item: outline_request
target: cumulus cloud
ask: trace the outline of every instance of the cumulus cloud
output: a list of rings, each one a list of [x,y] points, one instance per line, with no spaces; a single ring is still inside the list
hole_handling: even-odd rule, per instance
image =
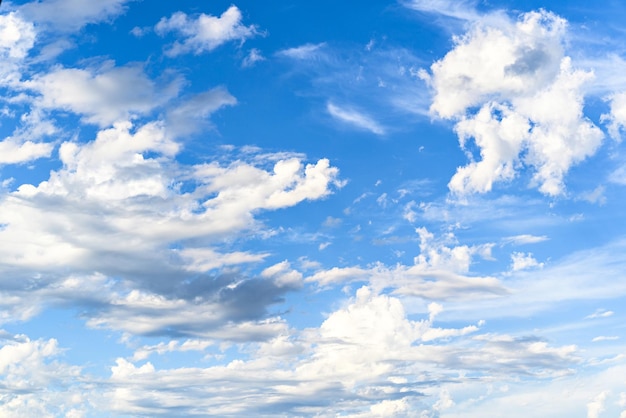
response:
[[[539,262],[533,257],[532,253],[528,253],[514,252],[511,256],[512,263],[511,270],[515,271],[533,268],[540,268],[544,266],[544,264]]]
[[[259,343],[248,360],[229,360],[222,365],[207,367],[160,369],[150,362],[140,362],[147,354],[184,349],[179,342],[142,347],[133,361],[119,358],[111,369],[111,375],[100,400],[104,409],[120,413],[160,415],[176,407],[179,414],[192,415],[208,410],[223,415],[272,415],[277,411],[294,415],[339,412],[353,416],[371,416],[375,414],[401,413],[415,410],[425,397],[432,397],[433,410],[444,411],[456,405],[446,388],[434,388],[434,393],[425,392],[435,379],[459,383],[476,381],[477,376],[488,380],[496,376],[514,379],[519,376],[558,376],[568,373],[568,367],[578,361],[575,346],[553,347],[537,338],[515,338],[507,335],[479,334],[479,326],[471,325],[461,328],[437,328],[432,325],[443,307],[431,303],[429,317],[418,321],[409,319],[401,301],[394,297],[376,293],[365,285],[342,307],[332,312],[318,328],[309,328],[299,332],[289,331],[271,340]],[[197,349],[199,344],[190,342],[188,349]],[[274,267],[268,274],[283,267]]]
[[[3,62],[0,66],[0,86],[9,87],[19,86],[25,66],[25,61],[36,42],[37,36],[37,32],[33,23],[23,19],[21,15],[14,12],[0,15],[0,58]]]
[[[80,416],[81,412],[85,407],[81,382],[81,368],[57,361],[62,352],[56,339],[45,339],[31,340],[26,335],[4,336],[0,335],[0,416]]]
[[[455,405],[447,389],[432,386],[435,381],[469,383],[479,379],[562,376],[578,360],[574,346],[554,347],[535,337],[518,338],[500,334],[480,334],[481,323],[458,327],[436,327],[435,322],[445,307],[435,302],[428,305],[428,317],[418,320],[409,319],[402,301],[395,297],[378,293],[364,285],[343,306],[329,314],[319,327],[296,331],[288,329],[283,323],[273,330],[273,338],[248,347],[249,357],[229,360],[207,367],[162,368],[144,360],[150,356],[178,352],[203,352],[217,341],[207,335],[200,339],[175,340],[137,348],[130,359],[118,358],[112,367],[110,378],[84,380],[77,378],[80,369],[54,363],[55,379],[74,378],[75,383],[62,410],[53,410],[56,414],[70,411],[79,412],[85,399],[100,410],[120,414],[169,415],[173,409],[186,416],[203,415],[207,410],[224,415],[271,415],[277,412],[307,415],[334,411],[362,416],[414,410],[427,398],[432,398],[433,411],[447,410]],[[0,371],[10,363],[22,368],[31,363],[50,380],[49,368],[39,360],[59,353],[55,340],[36,342],[42,355],[32,356],[36,361],[26,361],[35,350],[31,347],[13,351],[1,349]],[[141,309],[125,312],[126,319],[149,326],[150,321],[162,322],[161,314],[153,312],[167,302],[160,298],[133,293],[113,304],[133,303]],[[13,402],[8,412],[23,413],[44,406],[21,394],[14,395],[24,402]],[[80,280],[64,284],[88,295],[107,293],[105,282],[86,290]],[[291,270],[288,262],[282,262],[266,269],[261,275],[267,278],[275,278]],[[183,314],[175,304],[161,312],[170,324]],[[207,312],[197,311],[187,313],[186,324],[210,318]],[[12,346],[31,342],[22,336]],[[89,397],[69,397],[80,390]],[[199,292],[195,289],[189,293],[197,296]]]
[[[573,68],[570,58],[564,55],[563,42],[566,29],[565,20],[549,12],[527,12],[515,23],[502,18],[496,22],[482,23],[478,21],[468,33],[455,39],[455,47],[443,58],[432,65],[430,75],[423,71],[421,76],[430,83],[434,93],[431,114],[456,121],[455,128],[462,148],[469,149],[468,141],[473,140],[480,151],[480,158],[474,162],[474,156],[468,150],[469,164],[459,168],[449,183],[451,192],[461,194],[490,191],[494,183],[512,180],[524,166],[534,169],[533,181],[542,193],[555,196],[564,193],[563,179],[571,166],[594,154],[603,139],[603,132],[583,115],[584,96],[582,86],[592,78],[593,74]]]
[[[29,19],[38,23],[51,26],[57,31],[69,32],[77,30],[88,24],[100,22],[121,14],[125,11],[125,4],[130,0],[106,0],[95,2],[87,2],[72,0],[50,0],[44,2],[37,0],[25,4],[19,7],[20,12]]]
[[[166,50],[166,54],[172,57],[187,53],[199,54],[211,51],[223,44],[230,41],[238,41],[242,42],[258,34],[258,30],[254,25],[246,26],[242,24],[242,14],[236,6],[232,5],[218,17],[202,13],[195,19],[182,12],[176,12],[169,18],[162,18],[155,27],[156,33],[162,36],[172,32],[182,37],[182,41],[177,41]]]
[[[211,335],[227,338],[264,338],[285,326],[278,318],[265,322],[268,306],[279,301],[285,293],[298,287],[300,282],[297,272],[283,271],[261,278],[249,277],[235,272],[220,274],[224,267],[262,261],[267,254],[232,250],[220,243],[224,236],[235,236],[257,228],[255,214],[260,211],[290,207],[303,201],[323,198],[339,185],[338,172],[326,159],[305,165],[299,158],[269,155],[247,155],[257,158],[256,162],[237,160],[225,165],[215,161],[186,167],[174,161],[181,145],[171,137],[162,122],[152,122],[138,127],[126,122],[100,131],[94,140],[84,143],[68,141],[61,144],[58,154],[63,167],[52,171],[48,179],[38,184],[22,184],[14,191],[3,194],[0,200],[1,247],[0,268],[7,280],[0,282],[0,293],[11,292],[13,298],[2,299],[3,319],[32,317],[45,305],[78,304],[84,306],[91,326],[119,329],[138,334]],[[29,283],[32,276],[38,277],[35,289]],[[23,286],[14,286],[18,277],[24,278]]]
[[[605,410],[604,404],[608,394],[605,392],[601,392],[603,393],[598,394],[594,399],[587,404],[587,418],[599,418],[600,414]]]
[[[31,22],[26,21],[14,12],[10,12],[12,13],[0,15],[0,53],[3,59],[20,59],[25,57],[33,46],[36,38],[36,32],[34,26]]]
[[[332,117],[342,122],[353,126],[359,129],[365,130],[378,135],[385,135],[385,129],[376,121],[371,117],[363,113],[353,109],[344,107],[340,107],[330,102],[327,105],[327,111]]]
[[[93,69],[59,68],[47,73],[39,75],[24,83],[24,86],[40,94],[35,103],[43,109],[54,110],[58,109],[71,111],[84,117],[84,122],[105,126],[134,117],[144,115],[178,95],[183,80],[178,79],[165,86],[158,86],[144,72],[141,66],[135,65],[116,67],[110,62],[106,62],[101,68]],[[226,103],[233,100],[225,97]]]
[[[392,289],[396,295],[413,296],[434,300],[484,298],[507,294],[508,290],[497,278],[474,276],[470,274],[470,265],[474,256],[490,259],[491,244],[471,246],[463,245],[449,245],[454,242],[454,235],[437,238],[425,228],[418,228],[416,231],[420,239],[420,254],[414,258],[414,265],[397,265],[391,268],[380,263],[364,268],[356,266],[321,270],[306,278],[306,281],[316,283],[322,286],[334,285],[349,282],[366,282],[376,289]]]
[[[44,157],[48,157],[51,153],[53,148],[52,144],[44,143],[40,143],[29,141],[23,142],[10,137],[0,141],[0,164],[13,164],[22,163]]]

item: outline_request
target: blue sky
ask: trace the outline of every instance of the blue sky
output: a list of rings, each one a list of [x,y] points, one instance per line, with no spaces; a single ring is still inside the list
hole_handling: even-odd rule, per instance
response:
[[[626,224],[622,221],[626,195],[626,56],[623,25],[626,9],[623,3],[415,0],[352,2],[311,2],[83,0],[3,1],[0,14],[0,416],[83,417],[228,416],[377,417],[626,417],[626,369],[625,320]]]

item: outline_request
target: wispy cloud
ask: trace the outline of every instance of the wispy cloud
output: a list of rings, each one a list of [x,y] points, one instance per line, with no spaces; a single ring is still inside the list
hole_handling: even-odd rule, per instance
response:
[[[278,51],[277,55],[283,56],[294,59],[301,60],[307,60],[321,57],[323,48],[326,46],[326,43],[322,43],[314,44],[308,43],[300,46],[289,48]]]
[[[254,65],[259,62],[264,61],[267,59],[262,55],[261,51],[255,48],[252,48],[246,57],[243,59],[242,64],[243,67],[250,67],[254,66]]]
[[[401,0],[399,1],[406,7],[417,11],[439,15],[465,20],[477,20],[481,15],[475,10],[476,2],[477,1],[471,0]]]
[[[329,101],[326,108],[329,114],[334,118],[342,122],[360,129],[366,130],[377,135],[383,135],[386,133],[386,129],[370,116],[349,107],[341,107],[336,105]]]
[[[614,312],[609,310],[601,309],[597,309],[594,313],[589,315],[584,318],[587,319],[591,319],[606,318],[614,315]]]
[[[592,342],[613,341],[619,340],[619,336],[597,336],[599,337],[594,337],[592,340]]]
[[[514,236],[506,237],[502,240],[504,244],[518,245],[533,244],[543,242],[549,240],[548,236],[542,235],[544,236],[538,236],[527,234],[518,235]]]

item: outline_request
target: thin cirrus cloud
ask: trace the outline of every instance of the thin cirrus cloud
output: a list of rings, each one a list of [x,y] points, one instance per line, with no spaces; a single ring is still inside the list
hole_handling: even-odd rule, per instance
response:
[[[326,104],[326,112],[337,118],[343,118],[356,127],[358,123],[365,129],[380,135],[386,134],[393,125],[397,123],[400,116],[412,115],[427,116],[429,99],[424,81],[419,78],[419,67],[425,63],[410,50],[400,47],[380,46],[371,39],[366,45],[355,45],[350,48],[328,42],[308,43],[289,48],[281,49],[274,55],[291,68],[289,75],[291,80],[304,75],[312,87],[306,93],[323,99]],[[370,116],[375,112],[377,117]]]
[[[323,50],[326,46],[326,43],[320,43],[316,44],[308,43],[306,44],[281,50],[276,54],[298,60],[309,60],[315,58],[319,58],[324,56]]]
[[[431,14],[444,16],[464,20],[475,20],[480,18],[480,14],[475,9],[476,2],[471,0],[449,1],[451,0],[402,0],[401,2],[404,6],[414,10]]]
[[[361,130],[365,130],[377,135],[383,135],[386,133],[386,129],[370,116],[348,107],[341,107],[331,102],[328,102],[326,108],[329,114],[335,119],[345,124],[350,125]]]

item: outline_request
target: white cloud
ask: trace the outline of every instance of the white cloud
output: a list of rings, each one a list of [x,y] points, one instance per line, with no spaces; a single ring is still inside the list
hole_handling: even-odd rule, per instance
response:
[[[476,1],[472,0],[401,0],[401,2],[404,6],[417,11],[436,14],[464,20],[475,20],[479,18],[479,14],[475,11],[475,5]]]
[[[443,118],[455,120],[461,147],[466,148],[466,142],[473,139],[480,150],[480,159],[458,169],[449,184],[451,192],[461,194],[491,191],[494,182],[511,181],[523,166],[534,168],[533,180],[543,194],[558,195],[564,192],[563,178],[571,166],[594,154],[603,139],[603,132],[583,116],[583,96],[582,85],[592,78],[592,74],[573,68],[569,57],[565,56],[562,47],[567,22],[547,11],[525,13],[516,23],[503,20],[486,24],[479,21],[465,36],[455,38],[455,47],[444,58],[431,65],[431,74],[422,73],[422,77],[430,83],[434,93],[431,112]],[[470,110],[475,107],[480,108],[475,114]]]
[[[348,282],[367,282],[376,290],[392,289],[394,294],[435,300],[485,298],[508,294],[507,288],[495,277],[481,277],[468,274],[473,257],[478,256],[489,259],[491,244],[471,246],[462,245],[454,246],[445,245],[455,240],[452,234],[438,239],[423,227],[416,230],[420,238],[420,254],[414,258],[414,264],[388,267],[381,263],[365,268],[355,266],[341,268],[337,267],[319,271],[304,280],[315,283],[321,286],[335,285]]]
[[[169,132],[176,136],[184,135],[197,132],[211,127],[208,118],[212,113],[225,106],[233,106],[238,102],[224,87],[218,87],[213,89],[184,98],[177,103],[170,104],[166,116],[166,121]]]
[[[194,19],[182,12],[175,13],[169,18],[162,18],[155,27],[156,33],[162,36],[168,33],[173,32],[183,37],[182,42],[176,42],[165,51],[168,56],[176,56],[187,53],[199,54],[210,51],[229,41],[238,41],[243,42],[259,33],[254,25],[246,26],[241,23],[242,17],[241,12],[236,6],[232,5],[219,17],[203,14]]]
[[[536,243],[543,242],[549,239],[546,235],[541,236],[537,236],[528,234],[523,234],[521,235],[511,236],[503,239],[503,242],[507,244],[518,245],[532,244]]]
[[[326,45],[325,43],[313,44],[308,43],[300,46],[286,49],[279,51],[278,54],[289,58],[300,60],[308,60],[321,57],[321,51]]]
[[[55,339],[45,339],[31,340],[24,335],[18,335],[7,338],[0,335],[0,416],[71,416],[78,413],[85,407],[83,392],[81,385],[81,369],[58,361],[58,357],[62,354],[62,350]]]
[[[134,362],[147,359],[151,354],[156,353],[160,355],[171,352],[202,351],[215,343],[213,341],[199,340],[193,340],[187,339],[182,344],[177,340],[170,340],[166,343],[162,342],[158,344],[150,346],[143,346],[135,350],[132,358]]]
[[[24,20],[15,12],[10,12],[12,13],[0,15],[0,55],[4,60],[9,59],[22,59],[27,56],[35,41],[36,36],[36,32],[33,24]]]
[[[610,316],[614,315],[614,312],[609,310],[601,309],[597,309],[594,313],[589,315],[584,318],[587,319],[593,319],[610,317]]]
[[[14,87],[19,85],[22,78],[22,72],[24,71],[25,61],[34,45],[37,37],[37,33],[33,24],[23,19],[18,13],[11,12],[9,13],[0,15],[0,59],[2,63],[0,66],[0,86],[7,87]],[[5,92],[5,100],[10,98]]]
[[[525,317],[552,309],[559,304],[578,301],[593,301],[616,298],[626,294],[626,284],[619,280],[619,272],[626,268],[626,258],[623,254],[625,243],[620,240],[600,247],[573,253],[559,260],[552,260],[550,264],[539,270],[521,270],[509,273],[506,281],[508,293],[501,297],[481,300],[480,310],[477,311],[476,306],[468,302],[448,302],[447,307],[447,316],[466,319],[478,315],[482,320],[504,315],[512,317]],[[600,318],[612,315],[612,311],[600,310],[586,318]]]
[[[428,117],[429,92],[423,81],[417,75],[419,68],[424,62],[410,50],[405,48],[390,48],[386,44],[370,50],[362,49],[357,50],[331,43],[319,43],[317,44],[306,44],[278,51],[275,55],[292,68],[288,75],[304,75],[311,84],[306,93],[318,97],[325,101],[327,113],[329,103],[345,113],[360,113],[361,117],[369,120],[368,124],[376,130],[388,132],[390,126],[398,126],[406,124],[406,115]]]
[[[622,186],[626,185],[626,165],[622,165],[619,167],[610,174],[609,179],[611,182]]]
[[[512,265],[511,267],[513,271],[517,271],[522,270],[534,268],[542,268],[544,265],[544,263],[539,263],[532,255],[532,253],[527,253],[515,252],[511,254]]]
[[[189,271],[204,272],[216,269],[220,269],[229,265],[237,265],[262,261],[268,254],[264,253],[258,254],[246,252],[230,252],[225,254],[219,253],[211,248],[192,248],[188,247],[177,251],[186,264],[185,268]]]
[[[604,205],[607,200],[606,196],[604,195],[605,191],[605,187],[601,185],[595,188],[594,190],[590,191],[584,192],[580,195],[580,199],[588,202],[593,204]]]
[[[264,61],[265,59],[261,53],[257,48],[252,48],[248,54],[244,59],[242,63],[243,68],[244,67],[252,67],[258,62]]]
[[[291,268],[291,264],[287,260],[276,264],[267,268],[261,272],[261,277],[272,278],[278,286],[287,286],[293,288],[299,288],[302,284],[302,274],[298,271]]]
[[[329,215],[326,218],[322,224],[324,226],[330,228],[335,228],[341,225],[342,223],[342,219],[340,218],[335,218]]]
[[[324,243],[320,243],[318,247],[319,250],[322,251],[324,250],[332,244],[331,242],[322,242]]]
[[[374,416],[383,417],[397,416],[400,414],[404,415],[410,412],[411,407],[406,399],[400,399],[398,400],[384,400],[381,402],[370,407],[371,414]]]
[[[103,21],[121,14],[125,11],[124,5],[130,0],[105,0],[94,2],[88,1],[66,0],[49,0],[42,2],[37,0],[25,4],[19,7],[20,12],[29,19],[35,22],[53,26],[54,30],[64,32],[75,31],[88,24]]]
[[[393,297],[374,293],[371,288],[361,287],[345,305],[331,313],[319,328],[310,328],[297,332],[286,332],[269,341],[260,343],[251,358],[231,360],[224,364],[203,368],[158,369],[152,363],[134,364],[121,358],[116,361],[101,400],[101,407],[113,412],[156,415],[176,407],[181,414],[188,415],[207,410],[223,415],[259,415],[280,413],[294,415],[327,414],[337,412],[351,416],[378,416],[374,414],[402,413],[415,410],[425,399],[432,400],[433,410],[447,411],[456,405],[448,388],[424,386],[423,381],[446,380],[458,384],[490,381],[494,378],[545,377],[567,374],[569,365],[577,362],[576,348],[571,346],[554,347],[534,338],[515,338],[507,335],[477,334],[479,330],[475,325],[462,328],[433,328],[433,322],[442,307],[431,303],[429,318],[417,321],[408,319],[401,301]],[[182,348],[178,343],[148,347],[138,352],[142,357],[150,352],[165,352]]]
[[[329,114],[334,118],[344,123],[351,125],[360,129],[369,131],[377,135],[384,135],[386,130],[376,121],[368,115],[351,108],[341,107],[329,102],[326,107]]]
[[[40,97],[36,99],[36,105],[44,109],[57,109],[68,110],[84,117],[85,122],[92,123],[102,126],[112,125],[113,123],[149,113],[153,109],[164,104],[177,95],[183,81],[178,79],[163,87],[158,86],[145,74],[140,66],[134,65],[122,67],[114,67],[111,62],[107,62],[98,69],[57,68],[48,73],[34,77],[31,81],[24,82],[24,86],[39,93]]]
[[[610,112],[608,115],[604,115],[604,120],[608,121],[608,127],[611,137],[617,140],[621,140],[621,132],[626,126],[626,92],[620,92],[612,95],[610,99]]]
[[[607,392],[603,392],[598,394],[594,399],[587,404],[587,418],[599,418],[601,413],[605,410],[604,404],[607,396]]]
[[[619,397],[612,394],[622,391],[625,366],[621,364],[601,370],[591,370],[583,375],[579,374],[566,375],[556,379],[543,379],[530,385],[525,381],[517,382],[512,379],[507,381],[493,382],[478,381],[457,383],[447,386],[452,395],[463,396],[463,400],[458,402],[444,413],[446,417],[457,418],[476,418],[496,416],[504,416],[513,418],[536,417],[567,418],[575,416],[587,416],[585,411],[589,412],[588,406],[590,403],[592,412],[597,411],[596,407],[606,408],[605,414],[600,414],[599,417],[619,416]]]
[[[266,308],[300,285],[299,273],[287,270],[270,278],[248,278],[235,270],[220,273],[223,267],[260,262],[267,254],[231,250],[222,240],[223,236],[235,237],[260,226],[254,215],[260,211],[290,207],[303,201],[319,199],[329,194],[334,186],[340,186],[337,169],[324,159],[305,165],[301,159],[291,156],[252,153],[238,156],[252,161],[237,160],[226,164],[213,162],[190,166],[180,165],[174,160],[181,146],[169,136],[163,123],[155,122],[135,127],[129,121],[99,132],[95,140],[86,143],[64,142],[59,149],[59,158],[64,167],[52,171],[48,179],[36,185],[22,183],[14,192],[5,192],[0,201],[0,272],[19,271],[21,277],[41,276],[37,289],[29,291],[26,278],[24,288],[11,290],[12,297],[0,299],[2,320],[33,317],[43,306],[78,303],[85,306],[89,325],[118,329],[141,334],[178,333],[229,338],[265,338],[284,328],[284,322],[268,315]],[[193,185],[192,189],[180,190],[183,181]],[[249,300],[252,294],[261,295]]]
[[[617,336],[597,336],[599,337],[594,337],[592,340],[592,342],[610,341],[614,341],[619,339],[619,337]]]
[[[0,141],[0,164],[13,164],[22,163],[44,157],[48,157],[51,153],[53,148],[52,144],[44,143],[38,143],[30,141],[22,142],[18,141],[14,138],[8,138]]]

